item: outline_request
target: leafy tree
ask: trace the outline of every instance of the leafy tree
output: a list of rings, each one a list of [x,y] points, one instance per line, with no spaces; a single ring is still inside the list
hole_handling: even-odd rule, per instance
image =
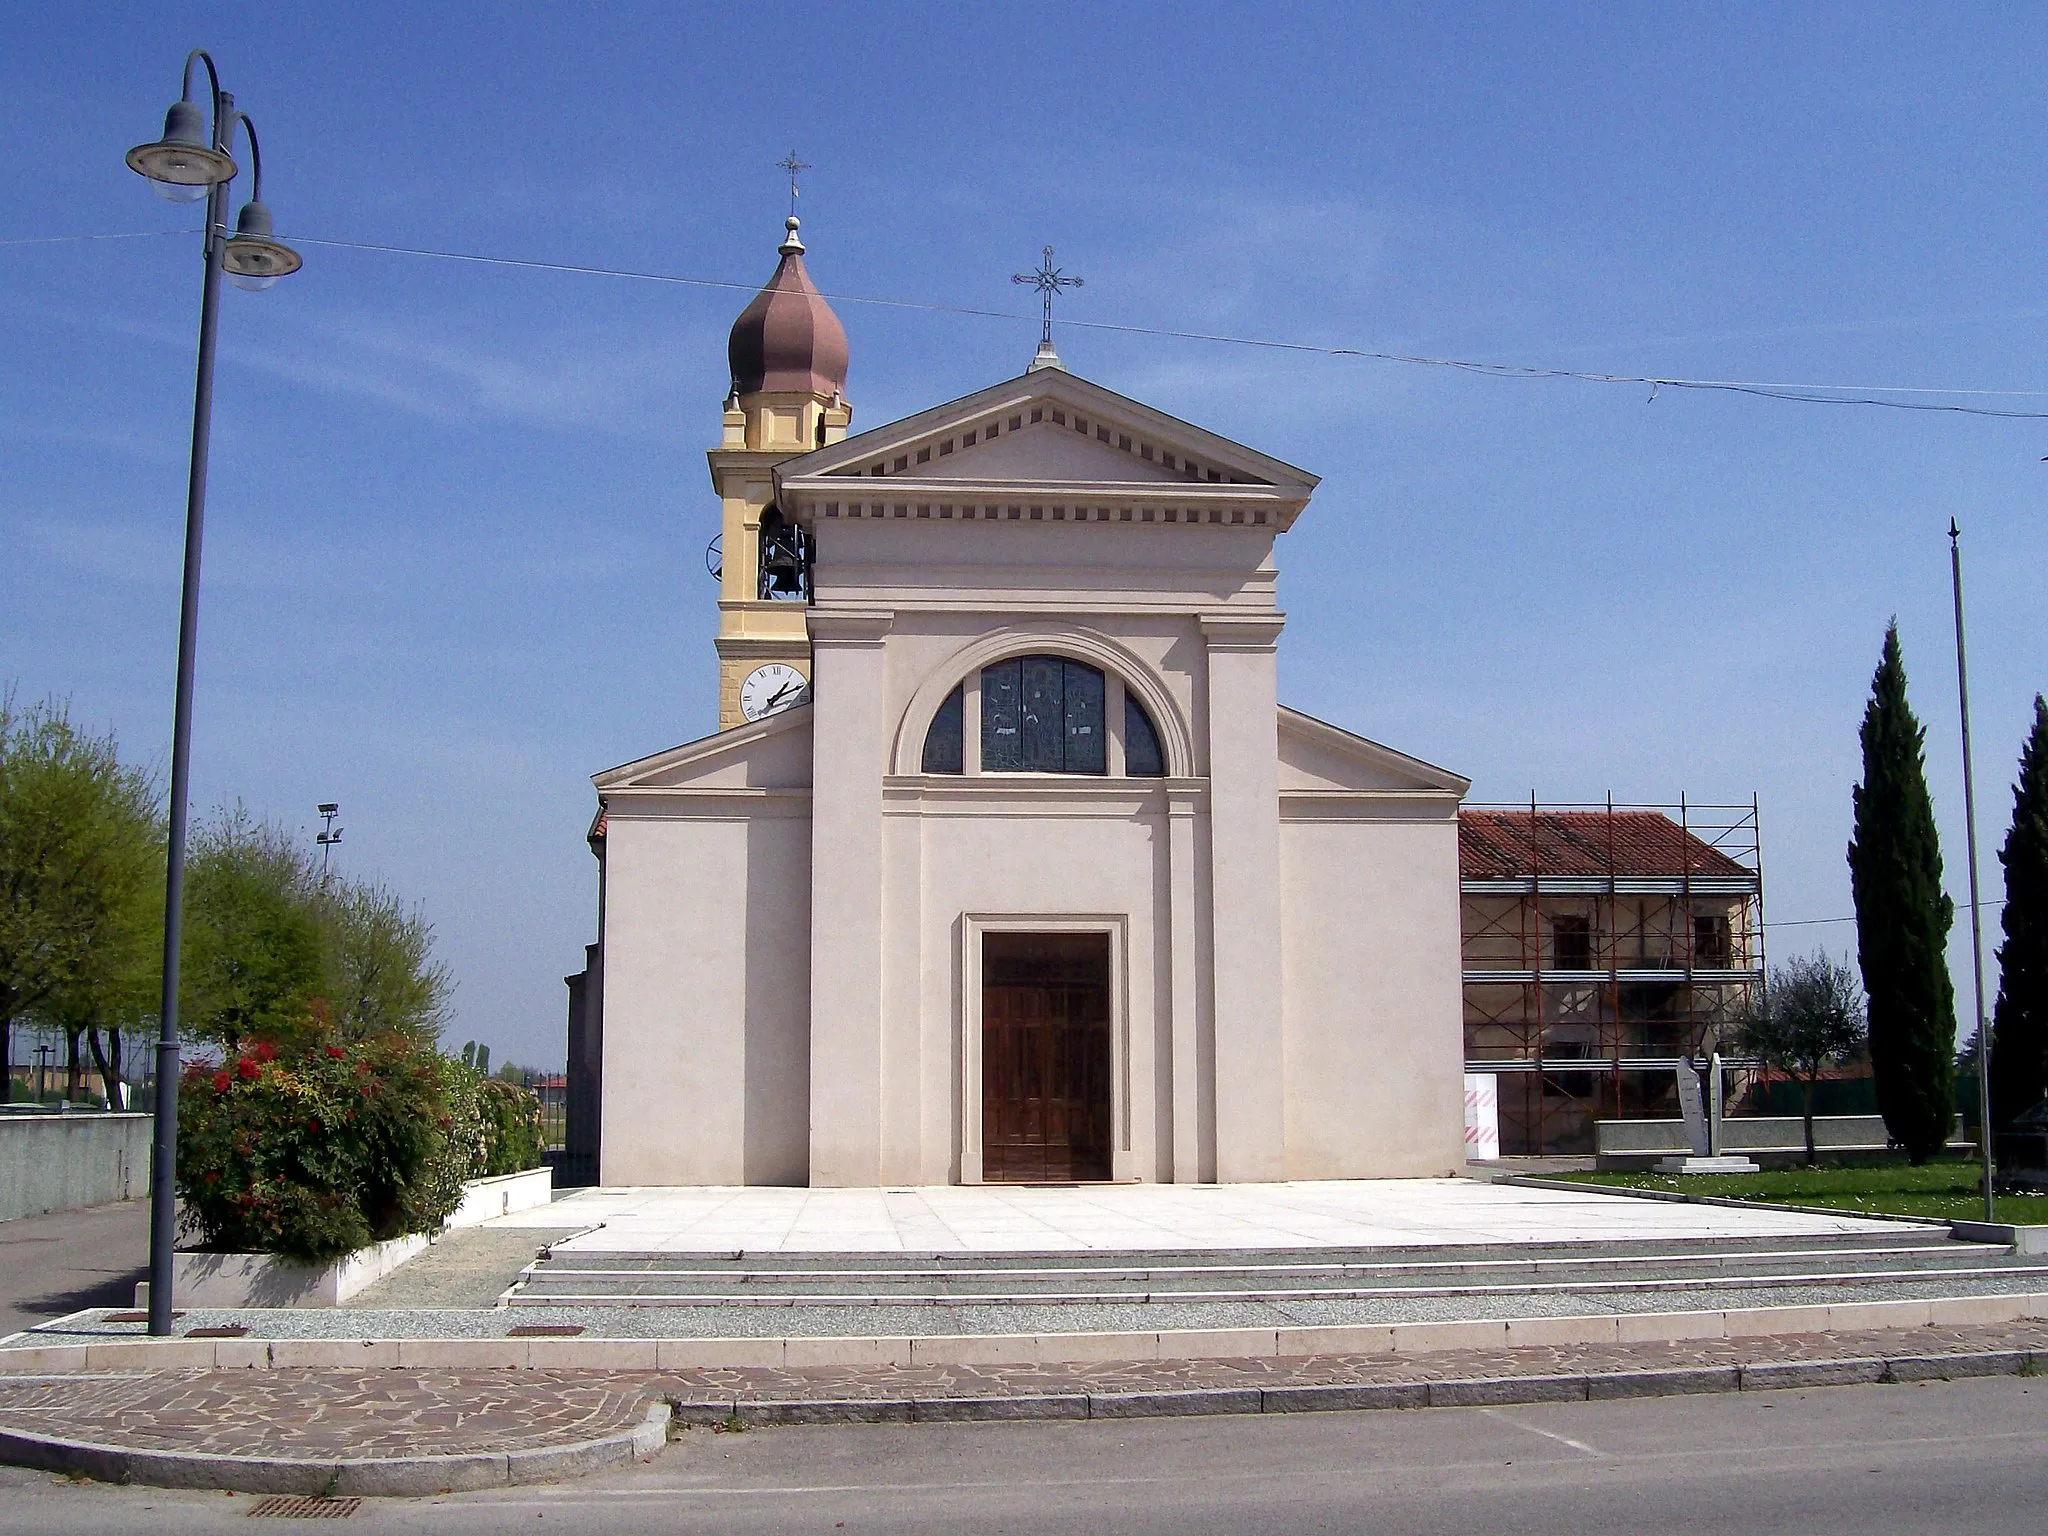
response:
[[[154,786],[146,774],[120,763],[113,736],[92,736],[71,724],[65,705],[51,700],[20,712],[11,693],[0,698],[0,1061],[7,1059],[13,1024],[33,1014],[70,1028],[90,1028],[120,1010],[116,1000],[139,956],[148,954],[152,886],[161,886],[162,832]],[[0,1082],[0,1098],[12,1089]]]
[[[2036,695],[2032,730],[2020,759],[2012,825],[2000,856],[2004,868],[2007,900],[2001,917],[2004,942],[1999,950],[2000,984],[1995,1008],[1991,1059],[1994,1126],[2003,1128],[2048,1095],[2048,701]]]
[[[325,935],[325,969],[337,1032],[345,1039],[359,1039],[394,1030],[424,1045],[433,1045],[446,1021],[446,1007],[454,986],[445,966],[432,960],[433,931],[417,908],[408,910],[398,896],[382,886],[336,882],[322,886],[318,907]]]
[[[1953,1120],[1954,995],[1944,952],[1955,909],[1942,890],[1942,861],[1924,769],[1924,733],[1907,702],[1905,674],[1895,620],[1889,625],[1861,729],[1863,780],[1854,790],[1854,834],[1848,850],[1857,921],[1860,966],[1868,1002],[1869,1048],[1878,1103],[1890,1136],[1917,1166],[1943,1149]]]
[[[187,869],[179,1010],[191,1035],[218,1043],[233,1056],[246,1038],[295,1047],[319,1034],[321,1021],[314,1005],[325,993],[327,943],[319,917],[318,877],[309,858],[284,829],[252,819],[239,805],[197,828]]]
[[[1770,1069],[1784,1072],[1800,1084],[1806,1158],[1810,1166],[1817,1162],[1813,1108],[1815,1085],[1826,1070],[1848,1061],[1864,1048],[1867,1028],[1856,978],[1847,964],[1823,955],[1796,958],[1774,969],[1762,1000],[1739,1024],[1740,1048]]]

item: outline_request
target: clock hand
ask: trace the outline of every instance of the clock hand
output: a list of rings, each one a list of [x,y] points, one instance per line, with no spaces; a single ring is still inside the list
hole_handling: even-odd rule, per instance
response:
[[[772,708],[781,702],[792,690],[801,686],[795,683],[786,683],[769,698],[765,707]]]

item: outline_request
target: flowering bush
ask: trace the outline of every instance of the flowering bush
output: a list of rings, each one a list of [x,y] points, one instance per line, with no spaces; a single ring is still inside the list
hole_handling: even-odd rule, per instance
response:
[[[257,1044],[218,1067],[195,1066],[186,1072],[180,1091],[177,1178],[185,1231],[210,1250],[270,1252],[305,1262],[325,1262],[371,1243],[412,1233],[437,1231],[454,1208],[483,1141],[473,1093],[451,1092],[451,1062],[393,1032],[361,1041],[322,1041],[282,1056],[270,1043]]]
[[[540,1099],[534,1092],[517,1084],[496,1078],[483,1080],[479,1086],[478,1105],[485,1128],[485,1145],[481,1164],[474,1169],[472,1177],[503,1175],[538,1167],[542,1164],[543,1136]]]

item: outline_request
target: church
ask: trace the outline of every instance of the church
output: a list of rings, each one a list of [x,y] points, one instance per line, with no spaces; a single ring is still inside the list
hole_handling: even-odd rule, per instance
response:
[[[717,732],[595,775],[600,937],[572,990],[572,1030],[594,1068],[596,1178],[605,1186],[1180,1182],[1442,1176],[1464,1164],[1458,816],[1466,779],[1278,703],[1278,549],[1317,486],[1314,475],[1066,371],[1047,333],[1027,371],[905,419],[852,434],[846,332],[809,277],[793,216],[773,276],[731,327],[729,391],[709,472],[721,504]]]

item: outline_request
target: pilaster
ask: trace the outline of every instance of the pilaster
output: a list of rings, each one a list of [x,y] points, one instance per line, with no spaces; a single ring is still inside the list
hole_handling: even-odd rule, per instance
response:
[[[1215,1125],[1214,1177],[1223,1183],[1284,1179],[1284,1101],[1277,756],[1276,642],[1284,619],[1280,614],[1211,614],[1201,616],[1208,665],[1207,720],[1209,756]]]
[[[884,641],[894,617],[888,610],[815,608],[810,611],[814,685],[812,815],[810,1176],[815,1186],[873,1186],[882,1182],[884,1077],[883,1000],[883,908],[876,879],[884,858],[882,792],[889,742],[884,682]]]

